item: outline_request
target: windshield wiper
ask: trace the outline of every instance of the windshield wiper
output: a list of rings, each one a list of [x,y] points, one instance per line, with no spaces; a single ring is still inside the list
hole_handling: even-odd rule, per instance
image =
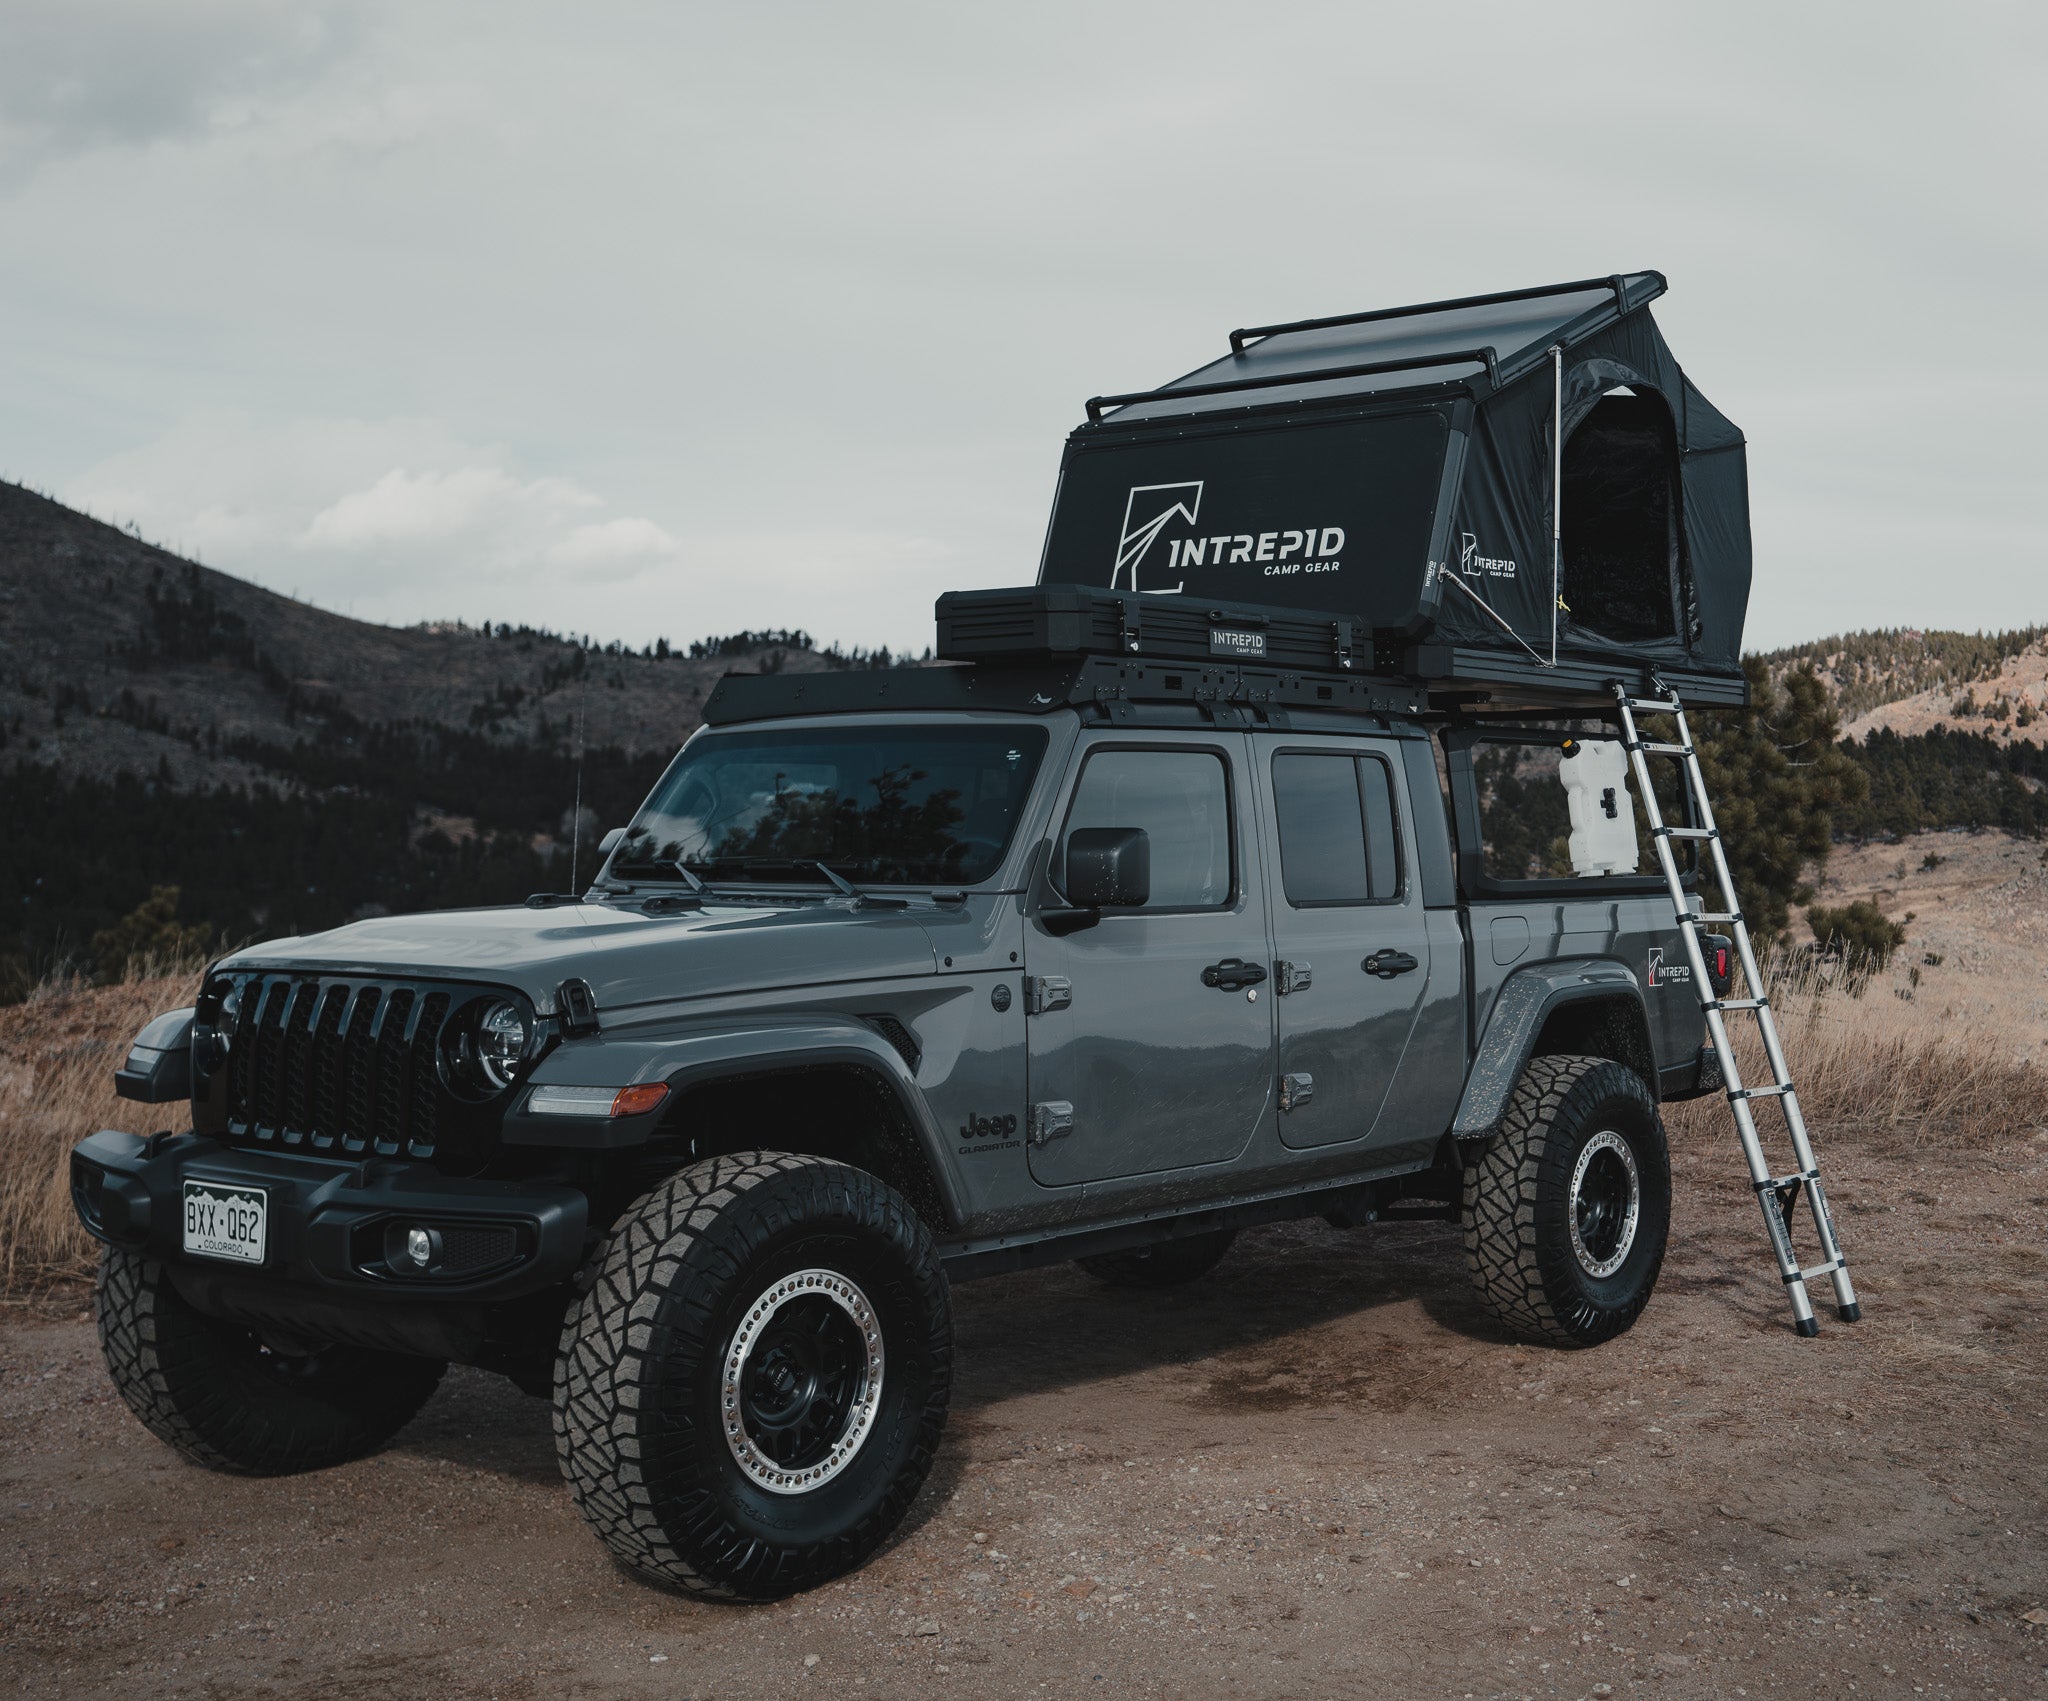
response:
[[[629,881],[645,875],[635,871],[650,871],[656,876],[669,875],[679,879],[694,894],[701,897],[708,893],[709,887],[679,858],[650,858],[642,860],[625,862],[617,865],[614,872],[618,877]]]
[[[821,859],[811,863],[824,878],[842,894],[851,898],[855,908],[871,907],[886,908],[909,908],[908,899],[882,897],[867,893],[832,869]]]

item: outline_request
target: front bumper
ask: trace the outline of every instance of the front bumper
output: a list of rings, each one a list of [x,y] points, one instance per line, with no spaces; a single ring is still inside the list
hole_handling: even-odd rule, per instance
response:
[[[273,1284],[283,1282],[364,1300],[493,1302],[520,1298],[569,1280],[583,1259],[588,1222],[586,1198],[572,1187],[444,1176],[426,1164],[382,1160],[341,1160],[240,1149],[193,1134],[141,1137],[102,1129],[74,1148],[71,1170],[73,1201],[83,1226],[96,1237],[191,1271]],[[187,1180],[263,1189],[268,1203],[263,1263],[233,1264],[186,1254],[182,1242],[183,1185]],[[388,1227],[414,1223],[430,1226],[445,1243],[475,1250],[474,1262],[428,1274],[400,1273],[382,1256]]]

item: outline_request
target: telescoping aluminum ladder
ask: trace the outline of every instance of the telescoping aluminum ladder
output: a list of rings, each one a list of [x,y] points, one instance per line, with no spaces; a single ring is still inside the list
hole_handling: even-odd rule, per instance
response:
[[[1825,1274],[1831,1279],[1840,1319],[1855,1322],[1861,1313],[1830,1214],[1815,1157],[1709,800],[1703,774],[1677,693],[1653,676],[1654,697],[1632,697],[1620,681],[1613,686],[1635,780],[1685,943],[1692,976],[1721,1069],[1727,1097],[1800,1336],[1819,1333],[1808,1283]],[[1703,843],[1720,887],[1721,911],[1695,913],[1685,892],[1673,845],[1686,840]],[[1747,1086],[1742,1081],[1724,1018],[1731,1011],[1754,1015],[1774,1080],[1770,1086]],[[1707,970],[1702,931],[1711,925],[1730,928],[1749,997],[1719,997]],[[1652,755],[1677,759],[1690,800],[1692,826],[1671,826],[1663,820],[1647,762]],[[1764,1097],[1779,1100],[1797,1166],[1790,1174],[1772,1174],[1751,1105]],[[1792,1237],[1795,1210],[1802,1194],[1807,1200],[1822,1255],[1820,1263],[1802,1269]],[[1644,740],[1636,719],[1639,714],[1668,714],[1676,720],[1677,740],[1673,744]]]

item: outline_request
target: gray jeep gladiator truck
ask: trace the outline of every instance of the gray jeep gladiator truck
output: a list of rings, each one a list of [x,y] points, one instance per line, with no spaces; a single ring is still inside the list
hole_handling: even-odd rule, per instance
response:
[[[492,909],[381,918],[238,950],[207,969],[196,1006],[150,1023],[117,1080],[125,1096],[185,1108],[163,1133],[94,1133],[73,1157],[75,1208],[104,1246],[98,1318],[112,1380],[145,1425],[197,1464],[259,1474],[328,1466],[384,1444],[418,1411],[451,1361],[494,1369],[552,1403],[560,1464],[580,1510],[626,1567],[691,1593],[760,1600],[808,1587],[858,1564],[892,1532],[928,1473],[948,1406],[951,1282],[1070,1259],[1104,1282],[1152,1287],[1201,1277],[1246,1226],[1317,1215],[1346,1228],[1420,1214],[1461,1224],[1472,1280],[1502,1329],[1534,1342],[1587,1347],[1630,1327],[1650,1299],[1667,1242],[1671,1188],[1659,1103],[1718,1083],[1667,881],[1639,869],[1635,802],[1605,714],[1609,679],[1652,676],[1596,633],[1543,667],[1281,600],[1226,604],[1135,583],[1145,551],[1186,564],[1219,506],[1217,460],[1191,498],[1145,509],[1149,465],[1116,463],[1103,584],[1058,571],[1059,515],[1039,588],[941,598],[941,666],[880,672],[729,677],[586,891]],[[1344,563],[1346,526],[1221,524],[1219,553]],[[1060,511],[1088,496],[1082,452],[1159,453],[1160,428],[1106,438],[1106,421],[1076,433]],[[1456,576],[1461,506],[1430,484],[1430,577]],[[1696,664],[1685,683],[1701,702],[1741,702],[1740,676]],[[1683,648],[1687,589],[1672,568],[1666,615]],[[1470,397],[1431,401],[1471,436]],[[1605,325],[1641,313],[1623,288]]]

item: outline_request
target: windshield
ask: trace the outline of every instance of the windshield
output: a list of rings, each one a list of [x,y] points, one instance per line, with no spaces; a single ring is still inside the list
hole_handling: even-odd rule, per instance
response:
[[[1046,733],[1037,726],[870,727],[716,733],[693,740],[632,823],[611,864],[611,873],[625,879],[679,879],[678,863],[703,879],[824,883],[819,863],[857,884],[971,884],[994,874],[1007,849],[1045,747]]]

